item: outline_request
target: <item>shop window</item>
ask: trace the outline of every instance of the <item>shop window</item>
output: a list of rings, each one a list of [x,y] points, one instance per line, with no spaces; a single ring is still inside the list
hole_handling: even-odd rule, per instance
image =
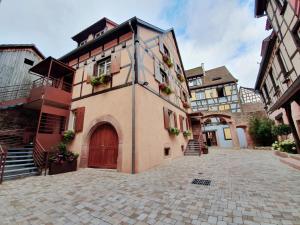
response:
[[[227,140],[232,140],[232,138],[230,128],[223,128],[224,135],[224,139]]]

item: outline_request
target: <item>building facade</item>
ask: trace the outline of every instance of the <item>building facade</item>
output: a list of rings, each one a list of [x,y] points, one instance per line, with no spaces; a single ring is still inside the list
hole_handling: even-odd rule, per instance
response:
[[[261,52],[262,59],[255,87],[256,90],[260,91],[267,112],[270,118],[274,119],[277,123],[285,123],[291,125],[293,137],[296,143],[298,154],[300,151],[300,141],[299,139],[300,129],[300,57],[299,46],[300,48],[300,22],[299,18],[300,10],[300,1],[296,0],[266,0],[262,1],[256,1],[255,6],[255,17],[266,16],[266,29],[271,30],[271,34],[263,41]]]
[[[179,51],[173,30],[163,30],[147,23],[137,18],[133,18],[119,25],[105,18],[104,18],[73,37],[78,44],[77,48],[59,59],[76,70],[73,83],[72,101],[68,129],[75,130],[76,136],[70,147],[71,150],[80,154],[80,167],[112,168],[122,172],[140,172],[175,158],[183,155],[183,150],[187,147],[188,139],[183,136],[182,132],[188,129],[188,116],[189,92]],[[175,128],[181,131],[178,136],[169,132]],[[94,84],[105,77],[106,81],[100,84]]]
[[[34,65],[43,60],[44,58],[43,54],[37,49],[35,45],[29,44],[9,44],[7,45],[0,45],[0,101],[6,101],[12,99],[21,97],[27,94],[28,88],[25,87],[29,85],[33,82],[32,81],[38,78],[36,75],[29,73],[29,69]],[[11,93],[17,94],[11,97]],[[19,92],[15,92],[16,89]]]
[[[205,71],[203,65],[202,66],[186,71],[187,76],[191,93],[191,107],[193,112],[191,117],[194,136],[199,136],[203,138],[203,142],[210,146],[215,146],[225,148],[250,148],[254,146],[248,131],[248,124],[250,115],[260,114],[264,114],[259,95],[255,93],[253,89],[241,87],[238,91],[237,83],[237,79],[235,79],[225,66]],[[202,127],[202,136],[197,130],[197,126]],[[198,121],[196,121],[196,117],[198,117]]]

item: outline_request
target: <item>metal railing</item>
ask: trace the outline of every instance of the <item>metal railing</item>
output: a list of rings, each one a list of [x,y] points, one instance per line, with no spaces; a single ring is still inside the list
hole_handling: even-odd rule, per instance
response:
[[[37,139],[35,141],[33,153],[33,157],[35,165],[38,167],[40,174],[42,174],[44,169],[44,174],[46,177],[48,166],[49,156],[49,152],[43,147]]]
[[[70,84],[66,82],[64,82],[59,79],[52,77],[47,78],[43,77],[38,79],[34,81],[32,87],[34,88],[38,87],[45,86],[53,87],[61,89],[67,92],[71,92],[72,90],[72,84]]]
[[[30,83],[31,84],[26,84],[16,85],[10,86],[0,87],[0,102],[8,101],[20,98],[27,98],[29,95],[32,84]]]
[[[6,159],[7,153],[6,149],[3,148],[1,144],[0,145],[0,184],[1,184],[3,180],[4,170]]]

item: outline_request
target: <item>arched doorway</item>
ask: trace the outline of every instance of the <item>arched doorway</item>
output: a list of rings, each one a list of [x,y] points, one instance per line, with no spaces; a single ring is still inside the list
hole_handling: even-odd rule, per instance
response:
[[[94,132],[92,134],[90,139],[89,150],[88,166],[96,168],[117,169],[118,147],[119,142],[117,133],[115,129],[111,124],[105,123],[96,128]]]

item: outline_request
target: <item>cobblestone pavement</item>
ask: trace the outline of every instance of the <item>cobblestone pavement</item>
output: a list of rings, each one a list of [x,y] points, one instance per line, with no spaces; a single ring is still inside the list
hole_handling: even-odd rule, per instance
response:
[[[231,150],[214,150],[208,155],[197,157],[193,156],[176,159],[169,164],[161,166],[137,175],[132,175],[94,169],[82,169],[76,172],[61,175],[33,177],[14,181],[9,181],[0,186],[0,224],[32,224],[36,225],[87,224],[194,224],[208,225],[243,224],[256,225],[281,224],[285,225],[300,224],[300,172],[279,162],[278,158],[269,151]],[[191,184],[192,178],[212,179],[211,186],[202,186]]]

